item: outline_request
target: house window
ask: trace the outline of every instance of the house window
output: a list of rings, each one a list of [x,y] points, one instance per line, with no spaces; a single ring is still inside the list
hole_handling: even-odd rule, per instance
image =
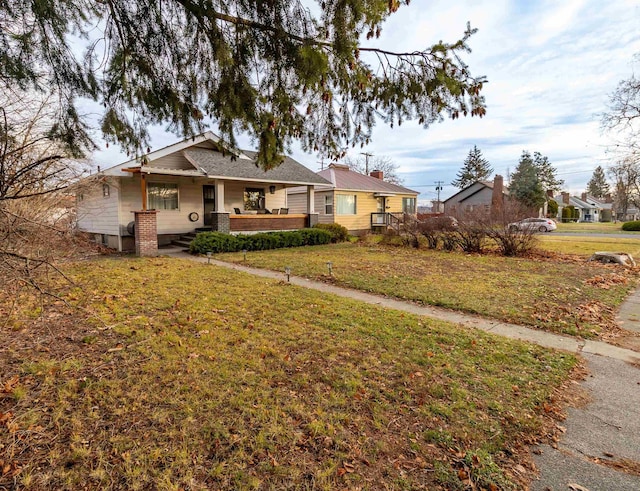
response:
[[[416,198],[403,198],[402,201],[402,209],[404,213],[411,214],[415,214],[416,208]]]
[[[324,199],[325,203],[324,204],[324,213],[328,215],[332,215],[333,213],[333,199],[332,195],[326,195]]]
[[[265,205],[265,192],[264,188],[245,188],[244,193],[244,210],[255,210],[264,209]]]
[[[356,215],[356,195],[336,195],[336,211],[338,215]]]
[[[158,210],[179,210],[178,185],[173,183],[149,183],[147,186],[147,190],[148,208]]]
[[[110,188],[108,184],[103,184],[102,189],[103,187],[103,197],[109,197],[110,195]]]

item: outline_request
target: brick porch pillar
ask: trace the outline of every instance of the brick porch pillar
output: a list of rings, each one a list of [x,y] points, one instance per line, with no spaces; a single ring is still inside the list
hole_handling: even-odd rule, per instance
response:
[[[135,243],[136,255],[141,257],[148,256],[158,256],[157,225],[157,211],[153,210],[147,210],[145,211],[134,211],[135,229]]]

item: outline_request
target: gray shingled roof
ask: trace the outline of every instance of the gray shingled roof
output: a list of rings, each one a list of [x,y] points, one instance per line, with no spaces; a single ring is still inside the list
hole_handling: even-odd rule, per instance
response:
[[[407,194],[419,194],[419,192],[394,184],[387,182],[377,178],[339,167],[331,167],[322,171],[318,172],[318,175],[326,179],[332,183],[337,190],[346,190],[363,191],[384,193]]]
[[[184,154],[191,162],[205,170],[210,177],[222,177],[262,181],[269,181],[296,184],[330,184],[326,180],[293,159],[286,157],[283,163],[276,168],[266,171],[255,165],[255,158],[256,152],[241,150],[250,160],[239,158],[233,161],[229,154],[223,156],[220,152],[208,149],[191,147],[183,150]]]

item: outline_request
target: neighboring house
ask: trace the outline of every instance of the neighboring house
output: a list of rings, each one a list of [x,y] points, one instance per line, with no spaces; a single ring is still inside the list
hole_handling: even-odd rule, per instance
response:
[[[589,196],[584,192],[580,198],[571,195],[567,192],[563,192],[559,195],[558,195],[553,198],[558,204],[558,220],[562,220],[562,209],[568,206],[572,206],[579,212],[577,218],[578,222],[597,222],[602,221],[601,217],[603,209],[599,201]]]
[[[316,174],[331,183],[327,186],[317,186],[315,190],[315,210],[319,213],[318,218],[319,223],[337,223],[347,228],[351,234],[360,234],[375,230],[381,230],[393,225],[404,218],[404,214],[416,215],[416,209],[418,192],[383,180],[383,172],[374,170],[368,176],[349,169],[346,165],[330,164],[328,168]],[[306,208],[305,192],[304,188],[293,188],[288,190],[288,201],[291,212],[299,212]]]
[[[106,170],[77,183],[76,192],[78,229],[93,234],[96,240],[119,251],[138,249],[149,241],[155,242],[155,246],[169,243],[181,235],[200,230],[215,230],[225,232],[235,232],[297,229],[312,225],[318,220],[314,208],[314,185],[330,185],[326,180],[293,159],[287,157],[281,165],[267,172],[256,166],[255,152],[227,149],[217,136],[209,131]],[[303,186],[303,198],[309,206],[300,207],[297,214],[288,213],[287,187]],[[144,220],[144,226],[140,226],[138,219]]]
[[[509,196],[508,191],[504,187],[502,176],[496,175],[493,181],[477,181],[466,187],[444,201],[444,215],[460,215],[466,213],[477,211],[490,212],[492,203],[499,199],[501,203]]]

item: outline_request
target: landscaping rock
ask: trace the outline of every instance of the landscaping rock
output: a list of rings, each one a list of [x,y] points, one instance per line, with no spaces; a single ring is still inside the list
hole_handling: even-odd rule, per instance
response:
[[[602,251],[598,252],[595,252],[588,261],[597,261],[605,263],[613,263],[628,267],[635,267],[636,263],[630,254],[619,252],[613,252]]]

